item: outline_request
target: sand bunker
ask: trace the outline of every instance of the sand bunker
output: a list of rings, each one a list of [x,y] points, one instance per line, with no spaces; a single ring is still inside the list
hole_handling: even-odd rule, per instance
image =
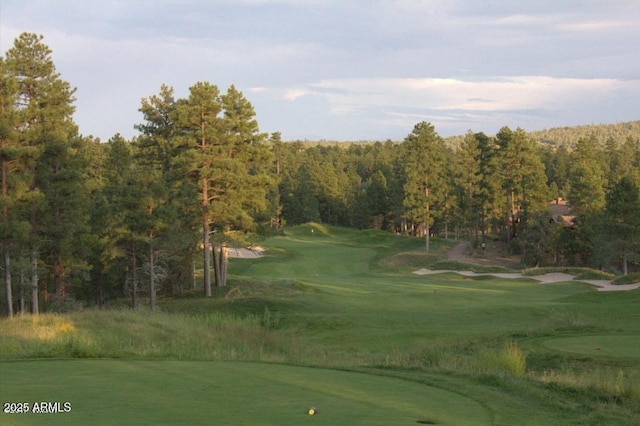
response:
[[[499,278],[512,279],[531,278],[546,284],[574,281],[576,276],[564,273],[550,273],[542,275],[526,276],[519,273],[477,273],[470,271],[440,270],[430,270],[424,268],[413,272],[418,275],[425,275],[443,273],[455,273],[464,276],[493,276]],[[621,285],[615,285],[607,280],[576,280],[582,282],[596,286],[598,291],[628,291],[640,288],[640,283]]]

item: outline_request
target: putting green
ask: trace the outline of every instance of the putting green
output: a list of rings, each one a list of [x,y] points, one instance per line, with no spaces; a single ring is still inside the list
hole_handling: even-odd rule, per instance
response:
[[[549,348],[562,351],[575,353],[604,356],[621,357],[629,357],[640,358],[640,335],[591,335],[589,336],[582,336],[554,338],[544,340],[543,345]]]
[[[51,414],[0,414],[0,425],[66,424],[110,424],[180,424],[305,425],[386,425],[395,424],[480,425],[491,424],[492,416],[489,410],[476,401],[456,393],[401,379],[342,371],[267,364],[232,362],[104,360],[54,360],[50,361],[30,361],[0,362],[0,396],[3,402],[26,402],[32,407],[35,402],[60,403],[61,408],[70,407],[70,412]],[[311,417],[307,412],[314,406],[318,411]]]

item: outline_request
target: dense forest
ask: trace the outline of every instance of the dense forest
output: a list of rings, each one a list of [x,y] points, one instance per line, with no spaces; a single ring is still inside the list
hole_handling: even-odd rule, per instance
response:
[[[223,91],[209,82],[195,82],[186,98],[175,98],[173,88],[165,85],[141,102],[137,137],[127,140],[117,134],[106,142],[80,134],[74,120],[74,90],[56,71],[51,54],[39,35],[23,33],[0,60],[0,150],[2,193],[0,200],[4,314],[10,316],[19,311],[68,310],[80,304],[102,305],[113,299],[128,297],[135,309],[143,295],[154,309],[156,294],[180,295],[193,288],[195,267],[204,271],[204,297],[212,295],[212,286],[226,285],[227,246],[251,245],[262,236],[280,233],[285,225],[315,221],[347,227],[379,229],[424,239],[426,252],[431,238],[467,238],[477,245],[488,239],[501,240],[528,265],[588,266],[625,274],[640,267],[640,122],[572,127],[532,132],[504,127],[494,136],[473,130],[458,138],[441,138],[431,123],[418,122],[403,141],[336,143],[281,140],[281,135],[260,133],[252,104],[233,85]]]

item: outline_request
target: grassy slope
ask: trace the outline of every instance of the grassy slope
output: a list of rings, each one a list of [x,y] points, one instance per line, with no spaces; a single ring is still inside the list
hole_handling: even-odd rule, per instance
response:
[[[455,275],[417,276],[410,272],[438,259],[437,252],[447,248],[447,242],[434,240],[432,256],[420,254],[423,242],[376,232],[362,232],[311,225],[290,229],[286,236],[268,240],[269,256],[255,260],[233,260],[230,268],[238,287],[221,291],[216,299],[191,298],[162,301],[162,314],[108,313],[86,312],[65,317],[44,317],[31,327],[27,318],[0,322],[0,335],[7,339],[0,350],[0,358],[50,356],[244,360],[278,362],[301,365],[345,368],[377,375],[399,377],[469,397],[490,411],[492,424],[640,424],[637,416],[640,376],[635,346],[624,343],[640,337],[640,291],[600,294],[587,285],[572,283],[545,286],[531,280],[471,279]],[[603,345],[596,336],[622,336],[614,353],[593,352],[592,345]],[[516,347],[527,360],[526,373],[522,374],[506,350],[510,342],[516,342]],[[454,406],[442,405],[443,412],[455,411]],[[3,362],[3,376],[10,368]],[[33,336],[34,327],[43,336]]]

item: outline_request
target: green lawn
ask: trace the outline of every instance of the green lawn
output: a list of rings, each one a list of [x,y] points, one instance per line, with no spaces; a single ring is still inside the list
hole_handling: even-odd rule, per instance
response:
[[[630,358],[635,358],[640,359],[640,334],[634,334],[632,335],[592,335],[565,337],[559,337],[548,339],[544,341],[544,346],[557,350],[580,354],[586,354],[596,356]]]
[[[56,414],[1,414],[0,421],[3,425],[57,424],[152,425],[213,425],[336,425],[340,424],[367,425],[415,424],[419,421],[442,425],[491,425],[491,412],[478,402],[457,393],[401,379],[350,372],[269,364],[234,362],[90,360],[0,363],[3,393],[11,388],[10,398],[15,401],[50,401],[55,394],[55,400],[71,404],[71,412]],[[311,419],[307,412],[310,407],[317,407],[318,413]]]
[[[640,366],[637,361],[640,330],[640,291],[600,293],[587,284],[573,282],[545,285],[530,279],[508,280],[489,277],[468,278],[455,274],[418,276],[411,272],[440,260],[453,241],[433,240],[431,255],[422,254],[423,241],[384,233],[308,225],[288,229],[286,235],[264,241],[267,257],[255,259],[230,260],[230,287],[215,290],[215,298],[205,299],[196,294],[179,299],[161,299],[159,312],[97,311],[0,321],[0,369],[2,402],[68,400],[74,404],[72,413],[45,418],[48,423],[83,424],[92,412],[92,423],[164,424],[386,424],[601,425],[640,425]],[[2,415],[0,423],[24,421],[40,421],[40,417]],[[313,418],[305,413],[311,405],[320,409]]]

